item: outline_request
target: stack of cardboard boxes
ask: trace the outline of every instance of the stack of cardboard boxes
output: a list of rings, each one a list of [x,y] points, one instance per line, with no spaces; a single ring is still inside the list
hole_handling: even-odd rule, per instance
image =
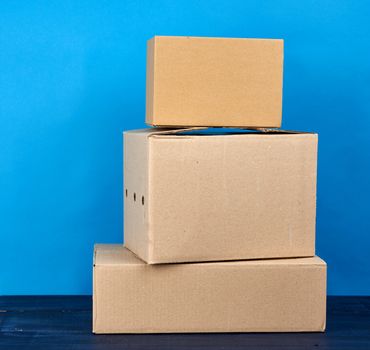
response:
[[[147,67],[147,107],[146,122],[155,128],[124,132],[124,245],[96,245],[94,259],[93,332],[99,333],[232,332],[253,332],[324,331],[326,316],[326,263],[315,254],[317,134],[281,130],[283,63],[283,40],[156,37],[148,42]],[[225,127],[208,129],[204,127]]]

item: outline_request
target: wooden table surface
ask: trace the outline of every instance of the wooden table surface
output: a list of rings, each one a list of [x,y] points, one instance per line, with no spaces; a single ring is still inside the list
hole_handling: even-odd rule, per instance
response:
[[[175,334],[145,335],[95,335],[91,333],[92,316],[91,307],[91,296],[44,296],[36,297],[32,296],[12,297],[0,297],[0,350],[29,349],[103,349],[107,350],[118,349],[203,349],[285,349],[289,350],[296,349],[370,349],[370,297],[328,297],[327,332],[321,333],[235,334]]]

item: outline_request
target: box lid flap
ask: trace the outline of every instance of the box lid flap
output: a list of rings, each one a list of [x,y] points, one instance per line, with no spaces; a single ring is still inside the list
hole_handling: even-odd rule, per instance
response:
[[[246,133],[249,131],[258,133],[267,134],[314,134],[314,132],[308,132],[293,130],[289,130],[277,128],[262,128],[240,127],[224,127],[220,128],[204,127],[195,127],[173,128],[166,128],[155,127],[151,128],[141,129],[125,131],[124,134],[137,134],[149,136],[160,136],[180,134],[189,133],[199,131],[203,133],[206,132],[210,135],[217,135],[239,133],[239,134]]]
[[[154,128],[149,128],[132,130],[124,131],[124,134],[146,134],[147,136],[156,135],[166,135],[175,134],[183,132],[208,129],[207,127],[194,127],[174,128],[168,128],[152,127]]]

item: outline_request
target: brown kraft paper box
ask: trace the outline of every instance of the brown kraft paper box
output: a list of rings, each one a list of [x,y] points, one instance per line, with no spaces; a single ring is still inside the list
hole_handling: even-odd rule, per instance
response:
[[[96,245],[94,258],[93,319],[93,333],[165,333],[188,332],[289,332],[324,331],[326,316],[326,263],[317,257],[284,259],[199,263],[147,265],[122,245]]]
[[[144,129],[124,132],[124,245],[148,264],[199,261],[212,261],[314,256],[315,250],[317,134],[308,133],[261,133],[231,132],[224,134],[207,134],[200,130],[181,134],[179,130]]]
[[[146,123],[153,126],[217,126],[250,127],[280,127],[282,110],[283,60],[283,40],[264,39],[220,38],[157,36],[148,41],[147,54],[146,107]]]

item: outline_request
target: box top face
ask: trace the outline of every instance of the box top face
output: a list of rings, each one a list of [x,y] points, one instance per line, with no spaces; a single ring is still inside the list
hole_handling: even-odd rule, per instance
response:
[[[182,36],[160,35],[156,35],[151,39],[166,40],[198,40],[203,41],[201,40],[227,41],[225,42],[232,41],[269,41],[274,40],[283,42],[283,39],[260,38],[242,38],[220,37],[214,37],[192,36]]]
[[[282,135],[298,136],[317,137],[317,134],[312,132],[305,132],[275,129],[247,129],[225,128],[190,127],[188,128],[151,128],[132,130],[125,131],[124,134],[145,135],[149,137],[152,136],[171,139],[191,137],[210,137],[214,138],[221,137],[233,137],[240,136],[238,137],[255,136],[259,137],[262,136],[284,136]]]
[[[156,36],[148,42],[147,73],[147,107],[146,122],[151,125],[162,126],[230,126],[281,127],[283,72],[283,40],[269,39],[218,38],[186,37],[170,37]]]
[[[94,265],[99,266],[124,265],[147,265],[147,264],[122,245],[114,244],[96,244],[94,250]],[[326,266],[326,263],[320,257],[314,256],[316,257],[302,258],[276,259],[254,260],[245,260],[217,262],[187,263],[185,264],[190,266],[195,264],[208,265],[223,265],[227,266],[248,265],[250,266],[263,265],[279,266],[284,265],[311,265]],[[158,266],[167,266],[165,265],[155,265]]]

